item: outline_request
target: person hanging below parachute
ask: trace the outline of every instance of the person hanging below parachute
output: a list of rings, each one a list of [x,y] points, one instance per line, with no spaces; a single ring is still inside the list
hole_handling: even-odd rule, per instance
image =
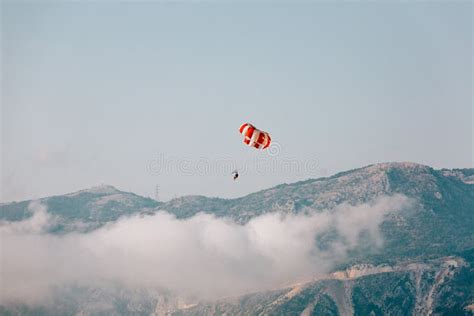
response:
[[[236,170],[232,172],[233,176],[233,180],[235,181],[239,176],[238,171]]]

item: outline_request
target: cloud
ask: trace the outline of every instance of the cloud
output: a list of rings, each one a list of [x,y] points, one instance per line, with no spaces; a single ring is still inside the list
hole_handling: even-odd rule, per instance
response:
[[[342,261],[348,251],[359,245],[361,233],[365,232],[377,247],[382,244],[382,237],[378,226],[389,213],[396,212],[409,205],[410,201],[404,196],[398,195],[389,197],[381,197],[371,203],[354,206],[345,204],[323,212],[305,212],[306,214],[287,214],[273,213],[260,216],[243,225],[207,214],[200,214],[187,219],[177,219],[166,211],[161,211],[152,216],[137,216],[125,218],[86,234],[72,233],[60,236],[46,233],[46,228],[51,220],[43,205],[31,205],[35,212],[33,218],[20,222],[0,225],[1,243],[1,303],[17,302],[30,303],[45,302],[51,295],[51,289],[69,285],[89,287],[101,287],[118,286],[133,290],[142,288],[163,289],[181,295],[190,295],[202,298],[214,298],[268,289],[298,281],[330,271],[334,264]],[[330,242],[330,247],[320,248],[315,246],[316,238],[333,229],[340,237]]]
[[[32,212],[32,216],[22,221],[12,222],[0,223],[0,232],[2,235],[10,236],[21,235],[25,234],[30,235],[39,233],[43,232],[52,225],[56,222],[56,218],[47,212],[47,207],[38,201],[32,201],[28,206],[29,211]]]

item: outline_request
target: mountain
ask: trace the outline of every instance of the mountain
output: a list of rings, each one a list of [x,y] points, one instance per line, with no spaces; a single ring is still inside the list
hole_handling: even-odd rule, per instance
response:
[[[239,297],[220,300],[216,302],[203,303],[185,308],[178,309],[173,315],[444,315],[468,315],[472,309],[466,302],[472,301],[472,291],[473,271],[465,260],[459,257],[445,257],[440,259],[432,260],[422,263],[410,261],[400,263],[394,266],[386,265],[377,266],[361,264],[303,283],[296,284],[290,287],[267,292],[250,294]]]
[[[42,310],[43,314],[70,312],[97,313],[90,306],[101,306],[100,314],[121,314],[234,315],[290,315],[294,314],[315,315],[385,315],[427,315],[431,314],[472,315],[474,308],[474,215],[474,169],[436,169],[415,163],[382,163],[340,173],[326,178],[312,179],[290,184],[284,184],[235,199],[210,198],[202,196],[185,196],[164,203],[106,186],[97,187],[61,196],[48,197],[39,200],[55,220],[48,232],[54,234],[90,231],[123,217],[138,214],[148,215],[164,209],[179,218],[188,218],[200,212],[228,218],[241,225],[260,215],[273,212],[296,213],[335,211],[342,204],[356,205],[370,203],[379,197],[401,194],[412,200],[411,207],[385,219],[380,227],[384,240],[383,247],[374,252],[370,246],[353,249],[346,260],[331,273],[293,286],[216,301],[183,303],[180,299],[163,293],[133,292],[104,293],[93,289],[80,289],[56,304],[56,310]],[[1,204],[0,221],[13,222],[31,218],[35,212],[35,200]],[[21,306],[13,312],[23,314],[38,314],[39,310]],[[324,247],[324,243],[338,236],[327,234],[316,241],[316,247]],[[7,314],[13,310],[0,307],[0,314]]]
[[[149,213],[161,204],[153,199],[142,197],[132,193],[121,191],[109,185],[102,185],[60,196],[55,196],[43,198],[34,201],[30,200],[26,201],[9,203],[4,203],[0,205],[0,221],[6,221],[8,222],[24,220],[33,216],[35,210],[32,205],[37,204],[46,205],[48,214],[56,220],[54,224],[50,226],[49,232],[56,233],[63,233],[75,231],[86,232],[102,226],[106,223],[115,221],[121,217],[138,213]]]
[[[423,262],[411,261],[400,262],[395,265],[382,265],[358,264],[351,267],[283,288],[212,301],[194,302],[185,300],[162,291],[139,290],[129,291],[117,288],[111,290],[74,288],[67,288],[55,299],[53,307],[41,306],[32,308],[26,305],[0,306],[0,315],[164,315],[186,316],[190,315],[361,315],[472,315],[474,308],[473,300],[474,296],[472,283],[474,285],[473,254],[471,251],[469,262],[461,257],[444,257]]]
[[[413,211],[384,222],[382,228],[386,242],[384,247],[385,253],[374,256],[374,260],[387,260],[387,255],[391,258],[420,256],[442,256],[473,248],[474,244],[474,218],[473,214],[474,202],[473,169],[439,170],[415,163],[382,163],[340,173],[328,178],[312,179],[291,184],[284,184],[239,198],[230,200],[197,196],[178,198],[160,206],[182,218],[188,217],[200,212],[204,212],[231,218],[240,223],[246,223],[253,217],[266,213],[280,211],[292,213],[304,212],[309,209],[318,210],[331,209],[343,203],[354,205],[368,202],[385,195],[403,194],[413,199],[416,205]]]

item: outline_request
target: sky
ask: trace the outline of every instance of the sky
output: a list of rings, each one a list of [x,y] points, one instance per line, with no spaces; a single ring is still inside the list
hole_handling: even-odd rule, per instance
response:
[[[411,161],[439,168],[473,167],[472,55],[472,2],[303,2],[294,4],[289,2],[133,2],[99,1],[70,2],[50,1],[1,1],[1,201],[22,200],[66,193],[102,184],[110,184],[120,189],[163,200],[190,194],[232,198],[280,184],[324,176],[374,163],[392,161]],[[272,134],[273,146],[267,151],[258,151],[244,145],[237,129],[247,121]],[[238,181],[233,181],[231,173],[235,168],[242,172]]]

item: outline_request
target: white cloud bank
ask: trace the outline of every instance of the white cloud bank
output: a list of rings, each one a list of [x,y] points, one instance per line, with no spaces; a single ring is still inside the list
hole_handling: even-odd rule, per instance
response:
[[[128,289],[147,288],[162,288],[179,294],[210,298],[240,294],[250,291],[263,290],[286,284],[329,271],[338,262],[343,260],[347,251],[359,245],[359,235],[363,232],[368,232],[374,245],[381,245],[382,241],[379,226],[386,215],[408,206],[410,202],[405,196],[380,197],[371,203],[357,206],[341,205],[331,211],[296,215],[268,214],[257,217],[244,225],[239,225],[227,220],[203,213],[180,221],[167,212],[159,212],[152,216],[124,218],[116,222],[89,233],[82,234],[72,233],[60,236],[45,233],[44,229],[51,219],[43,205],[31,205],[36,210],[34,216],[27,220],[15,223],[5,223],[0,226],[1,242],[1,258],[0,303],[22,302],[27,303],[45,302],[52,289],[71,284],[88,287],[122,286]],[[328,249],[322,250],[315,247],[315,237],[334,228],[343,239],[332,243]]]

